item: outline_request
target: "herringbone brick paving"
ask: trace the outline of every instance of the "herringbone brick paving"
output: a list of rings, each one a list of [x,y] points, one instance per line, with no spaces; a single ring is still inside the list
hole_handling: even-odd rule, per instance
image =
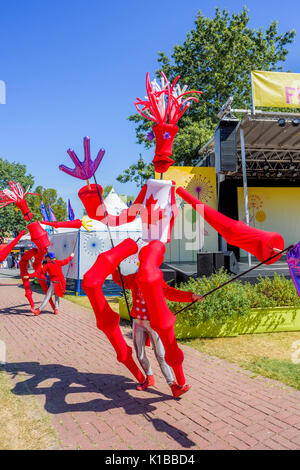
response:
[[[169,388],[162,377],[152,351],[148,352],[157,380],[157,387],[145,392],[137,391],[134,379],[123,365],[117,362],[113,349],[102,332],[97,330],[92,312],[65,300],[61,301],[60,315],[56,316],[48,310],[36,317],[30,313],[22,288],[15,286],[0,287],[0,339],[5,341],[7,348],[7,363],[4,367],[11,376],[13,392],[18,395],[36,395],[48,413],[57,432],[63,449],[191,449],[300,449],[300,393],[275,381],[261,377],[254,378],[252,373],[226,361],[203,354],[187,346],[183,347],[185,358],[184,367],[187,379],[192,385],[191,390],[179,400],[174,400],[170,395]],[[131,329],[125,325],[122,330],[131,346]],[[35,301],[40,302],[43,295],[35,293]]]

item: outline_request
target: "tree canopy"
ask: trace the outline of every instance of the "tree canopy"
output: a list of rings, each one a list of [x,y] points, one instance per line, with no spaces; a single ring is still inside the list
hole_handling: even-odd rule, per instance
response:
[[[11,162],[0,158],[0,189],[8,188],[8,181],[16,181],[20,183],[24,190],[37,193],[42,195],[42,198],[48,210],[48,203],[50,204],[57,220],[67,220],[67,205],[61,197],[57,198],[57,190],[50,188],[48,189],[38,186],[33,191],[34,178],[27,170],[26,166],[16,162]],[[23,218],[21,211],[16,208],[14,204],[11,204],[0,209],[0,235],[4,236],[5,235],[16,234],[26,227],[26,223]],[[41,197],[33,196],[28,195],[26,198],[30,209],[34,216],[34,220],[42,220],[42,215],[40,210],[41,204]]]
[[[52,188],[45,188],[41,186],[37,186],[34,191],[36,193],[41,195],[41,197],[33,196],[28,196],[28,204],[31,210],[34,215],[34,220],[42,220],[41,207],[41,201],[42,199],[48,212],[48,205],[50,205],[57,220],[60,221],[67,220],[68,218],[67,205],[61,197],[57,197],[57,191]]]
[[[296,32],[292,29],[280,35],[278,28],[278,22],[274,21],[264,30],[249,27],[250,18],[246,6],[241,12],[230,15],[227,11],[216,8],[214,18],[207,18],[199,11],[196,18],[194,28],[189,32],[182,45],[175,45],[170,57],[163,52],[158,52],[158,61],[160,68],[155,74],[159,78],[162,69],[171,83],[180,74],[180,85],[187,85],[189,89],[199,90],[203,92],[199,99],[199,104],[193,104],[181,119],[179,123],[180,130],[176,136],[173,147],[173,157],[176,165],[194,165],[198,160],[198,151],[210,138],[218,121],[217,115],[220,108],[231,95],[234,99],[233,103],[236,108],[249,108],[251,104],[251,94],[250,71],[255,70],[280,71],[288,53],[287,45],[293,43]],[[137,142],[149,148],[155,145],[155,141],[149,142],[145,136],[153,124],[138,114],[135,114],[128,117],[136,126],[136,132]],[[120,182],[139,181],[142,176],[145,180],[153,170],[149,164],[140,169],[137,163],[132,165],[117,178]]]
[[[26,166],[16,162],[11,162],[0,158],[0,189],[7,188],[10,180],[18,181],[23,186],[24,190],[31,189],[34,183],[34,179],[32,175],[27,172]],[[16,209],[14,203],[0,209],[0,232],[2,236],[11,234],[12,232],[18,233],[26,226],[26,222],[23,219],[22,213],[17,209]]]

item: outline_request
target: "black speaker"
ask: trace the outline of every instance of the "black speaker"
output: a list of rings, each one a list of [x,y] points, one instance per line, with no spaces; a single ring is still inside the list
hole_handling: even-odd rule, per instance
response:
[[[213,255],[214,271],[217,272],[222,268],[220,267],[224,267],[224,252],[220,251],[218,252],[214,252]]]
[[[237,147],[236,140],[236,128],[239,122],[238,120],[232,119],[224,119],[220,121],[215,131],[215,159],[216,173],[236,172],[238,167]]]
[[[164,281],[168,283],[168,285],[173,286],[174,282],[176,278],[176,274],[174,270],[165,268],[162,268],[163,276]]]
[[[226,270],[231,273],[238,274],[239,272],[239,268],[237,260],[235,255],[233,251],[227,251],[225,252],[224,253],[224,265]]]
[[[214,257],[212,252],[198,252],[197,255],[197,277],[208,276],[210,276],[214,271]]]

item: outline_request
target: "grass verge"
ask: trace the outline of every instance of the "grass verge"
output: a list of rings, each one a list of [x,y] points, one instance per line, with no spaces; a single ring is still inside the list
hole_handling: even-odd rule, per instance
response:
[[[235,337],[214,338],[185,340],[181,342],[190,346],[204,353],[224,359],[237,364],[246,369],[251,371],[255,374],[274,379],[300,390],[300,364],[296,364],[292,361],[293,345],[297,344],[300,348],[300,332],[280,332],[276,333],[270,333],[247,335],[242,335]]]
[[[51,424],[50,419],[46,414],[37,401],[35,397],[24,397],[20,398],[11,392],[11,387],[8,375],[0,366],[0,421],[1,425],[0,430],[0,450],[40,450],[53,449],[58,447],[58,441],[56,433]]]

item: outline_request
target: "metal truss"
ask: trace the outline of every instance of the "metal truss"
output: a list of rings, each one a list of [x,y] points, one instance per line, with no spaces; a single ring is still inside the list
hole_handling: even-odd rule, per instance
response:
[[[297,151],[291,150],[272,150],[252,149],[246,148],[246,168],[247,178],[264,179],[269,178],[279,180],[300,181],[300,153],[298,149]],[[238,168],[237,172],[229,173],[228,176],[233,179],[242,179],[242,169],[241,152],[238,148]]]

